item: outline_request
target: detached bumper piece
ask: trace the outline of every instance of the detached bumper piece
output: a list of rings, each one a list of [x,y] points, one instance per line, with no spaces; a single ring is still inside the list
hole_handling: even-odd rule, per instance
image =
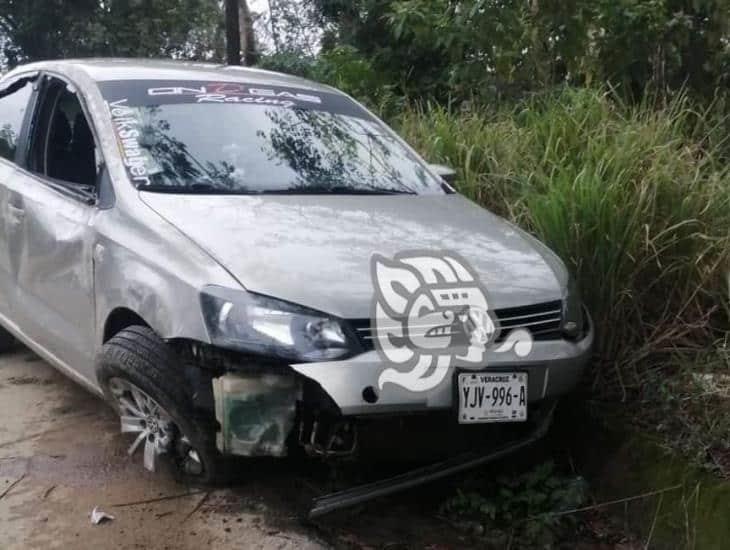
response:
[[[359,504],[447,477],[482,465],[506,456],[529,446],[542,438],[547,432],[552,421],[554,409],[554,404],[539,420],[533,430],[524,437],[486,453],[477,451],[467,452],[446,460],[423,467],[386,479],[319,497],[313,499],[307,515],[310,520],[331,512]]]

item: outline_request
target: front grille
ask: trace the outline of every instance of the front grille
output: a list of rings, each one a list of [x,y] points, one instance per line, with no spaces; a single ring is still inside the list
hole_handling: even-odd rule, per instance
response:
[[[535,340],[552,340],[561,338],[562,304],[560,300],[525,306],[499,309],[495,310],[500,326],[500,332],[496,339],[496,343],[502,341],[510,331],[519,328],[525,328],[529,330]],[[348,321],[356,334],[361,344],[366,351],[374,349],[374,339],[373,328],[369,319],[356,319]]]
[[[500,333],[496,341],[502,340],[512,329],[525,328],[529,330],[535,340],[551,340],[560,338],[560,330],[562,319],[562,304],[559,300],[539,304],[495,310],[500,326]]]

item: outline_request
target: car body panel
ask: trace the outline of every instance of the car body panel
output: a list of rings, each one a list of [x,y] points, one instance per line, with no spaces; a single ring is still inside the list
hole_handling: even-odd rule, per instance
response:
[[[93,235],[91,220],[97,212],[94,207],[67,196],[44,184],[40,178],[19,168],[12,179],[5,186],[8,193],[9,220],[14,226],[9,248],[10,278],[15,283],[15,291],[10,297],[12,317],[30,339],[46,343],[64,363],[78,366],[81,375],[90,381],[95,378],[93,371],[94,307],[94,292],[91,255],[91,242]]]
[[[98,320],[96,349],[102,346],[103,322],[116,308],[125,308],[136,313],[160,335],[167,339],[186,338],[202,342],[209,341],[199,305],[199,289],[207,283],[236,288],[238,283],[184,235],[147,208],[142,205],[142,210],[133,214],[117,208],[104,212],[96,221],[97,238],[94,255],[95,267],[95,286],[104,290],[97,293],[96,314]],[[185,254],[179,254],[178,250],[185,250]]]
[[[227,80],[266,85],[291,86],[304,89],[334,92],[343,95],[340,91],[329,86],[296,76],[255,68],[212,63],[176,61],[157,59],[93,58],[70,59],[57,62],[49,61],[42,64],[47,67],[54,63],[63,68],[74,67],[96,82],[118,80],[205,80],[216,81]]]
[[[286,300],[345,318],[366,318],[370,315],[374,291],[370,275],[369,260],[375,252],[389,257],[403,250],[447,250],[457,252],[473,266],[490,294],[490,307],[498,308],[561,299],[566,277],[562,264],[541,253],[513,226],[458,195],[349,196],[345,195],[229,196],[178,195],[142,192],[142,200],[205,249],[233,274],[247,290]]]
[[[10,216],[9,200],[10,192],[8,186],[15,176],[17,169],[14,165],[8,162],[0,161],[0,213],[4,214],[0,216],[0,311],[9,314],[11,300],[16,288],[16,281],[11,275],[12,268],[10,258],[11,242],[15,242],[20,222],[17,216]]]

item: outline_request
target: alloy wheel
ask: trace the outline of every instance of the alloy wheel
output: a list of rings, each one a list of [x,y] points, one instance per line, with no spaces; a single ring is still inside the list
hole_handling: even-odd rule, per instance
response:
[[[203,473],[203,465],[198,452],[194,448],[172,419],[171,415],[156,401],[144,391],[129,381],[117,377],[109,379],[109,388],[118,406],[122,433],[138,434],[126,453],[131,456],[143,445],[143,464],[147,470],[155,472],[159,456],[163,454],[174,454],[181,463],[180,465],[188,475],[199,475]]]

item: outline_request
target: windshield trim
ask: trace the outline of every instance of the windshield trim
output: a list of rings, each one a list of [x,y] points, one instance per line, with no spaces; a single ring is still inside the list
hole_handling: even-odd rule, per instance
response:
[[[268,190],[250,191],[215,188],[197,188],[188,186],[152,185],[141,185],[136,188],[140,191],[164,194],[205,195],[249,196],[276,195],[296,195],[300,196],[311,195],[357,195],[366,196],[419,195],[419,193],[409,190],[401,190],[382,188],[347,188],[343,187],[331,188],[316,188],[312,189],[302,188],[296,188],[277,190]]]

